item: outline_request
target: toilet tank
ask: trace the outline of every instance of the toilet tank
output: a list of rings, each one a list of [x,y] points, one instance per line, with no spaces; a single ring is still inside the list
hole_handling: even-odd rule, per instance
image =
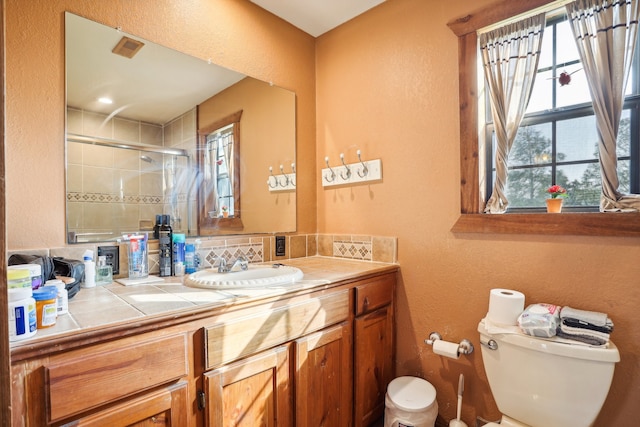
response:
[[[535,427],[588,427],[594,422],[606,398],[612,381],[615,364],[620,359],[618,348],[610,341],[607,348],[597,348],[576,344],[568,344],[521,334],[506,333],[502,334],[490,334],[486,331],[483,320],[477,328],[480,333],[482,358],[492,394],[501,413],[522,423]],[[497,344],[497,349],[493,350],[484,345],[493,339]]]

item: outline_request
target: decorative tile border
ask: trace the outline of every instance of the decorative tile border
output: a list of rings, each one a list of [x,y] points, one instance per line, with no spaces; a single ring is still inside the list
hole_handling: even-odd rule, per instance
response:
[[[168,203],[169,201],[165,201],[163,196],[141,195],[132,195],[120,196],[119,194],[99,193],[67,192],[67,201],[74,202],[110,203],[144,204],[159,204]]]

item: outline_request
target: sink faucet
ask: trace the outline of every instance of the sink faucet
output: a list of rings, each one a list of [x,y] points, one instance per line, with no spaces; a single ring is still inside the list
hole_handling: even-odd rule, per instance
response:
[[[228,271],[233,272],[241,271],[245,271],[247,270],[249,266],[249,262],[245,257],[241,255],[236,260],[232,266]]]
[[[220,257],[214,262],[213,267],[217,267],[217,273],[225,273],[243,271],[247,270],[249,266],[249,261],[243,256],[239,256],[231,266],[229,267],[225,258]]]

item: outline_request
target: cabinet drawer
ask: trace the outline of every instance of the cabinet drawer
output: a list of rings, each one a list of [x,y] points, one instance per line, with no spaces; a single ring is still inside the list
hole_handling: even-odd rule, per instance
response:
[[[49,421],[57,421],[144,390],[178,379],[188,374],[187,344],[185,335],[178,335],[145,342],[121,348],[104,351],[72,358],[67,361],[45,367],[49,404]]]
[[[363,314],[389,304],[392,302],[395,282],[395,274],[388,274],[365,281],[355,287],[356,299],[356,308],[355,312],[356,316]]]
[[[210,369],[231,361],[298,338],[306,334],[347,319],[349,314],[349,294],[347,290],[308,299],[275,308],[261,311],[255,314],[224,322],[205,328],[205,347],[206,369]]]

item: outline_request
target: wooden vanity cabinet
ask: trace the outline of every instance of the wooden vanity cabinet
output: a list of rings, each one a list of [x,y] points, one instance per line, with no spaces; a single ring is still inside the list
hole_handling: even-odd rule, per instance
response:
[[[354,421],[355,427],[368,426],[382,417],[384,413],[386,389],[394,375],[394,317],[393,298],[396,279],[394,274],[387,274],[364,281],[355,286],[356,302],[354,329]]]

